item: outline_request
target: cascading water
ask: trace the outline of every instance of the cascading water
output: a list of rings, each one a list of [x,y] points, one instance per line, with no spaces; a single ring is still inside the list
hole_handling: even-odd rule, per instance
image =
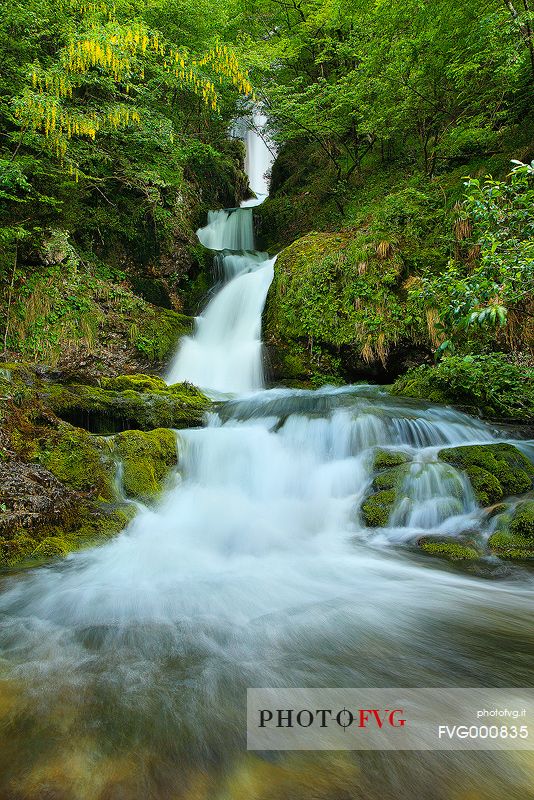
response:
[[[244,203],[242,208],[209,212],[207,226],[197,231],[198,239],[206,248],[223,252],[214,260],[223,278],[223,285],[196,321],[194,335],[184,339],[172,364],[167,379],[169,383],[187,380],[207,391],[225,393],[244,393],[262,388],[264,384],[262,362],[261,317],[268,290],[273,278],[274,259],[269,259],[267,254],[255,252],[251,204],[256,206],[267,193],[265,174],[273,158],[266,144],[258,134],[248,133],[246,166],[252,191],[259,192],[257,199]],[[256,114],[255,123],[264,127],[265,118]]]
[[[481,515],[464,475],[436,460],[441,446],[494,441],[497,435],[489,426],[456,411],[397,400],[377,387],[361,386],[312,390],[273,389],[225,401],[202,428],[179,433],[181,478],[155,508],[142,508],[126,532],[104,546],[72,555],[65,562],[5,580],[0,598],[0,645],[3,651],[0,714],[11,743],[0,754],[0,797],[18,798],[62,797],[66,800],[225,800],[289,798],[296,800],[435,798],[439,800],[532,798],[529,754],[456,753],[454,760],[439,753],[359,753],[344,761],[331,755],[308,760],[300,754],[266,760],[245,753],[245,688],[255,686],[518,686],[531,684],[533,582],[527,573],[488,559],[473,575],[441,567],[404,544],[430,533],[481,535]],[[200,319],[195,336],[183,342],[169,380],[183,377],[219,391],[246,392],[261,385],[259,321],[273,266],[260,255],[225,250],[236,228],[230,214],[216,232],[223,283]],[[411,457],[412,463],[385,528],[364,527],[358,510],[373,478],[372,461],[378,445]]]

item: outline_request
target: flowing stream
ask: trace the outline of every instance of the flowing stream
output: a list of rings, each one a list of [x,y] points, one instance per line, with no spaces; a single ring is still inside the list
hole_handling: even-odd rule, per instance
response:
[[[126,532],[104,546],[70,556],[65,562],[5,579],[0,597],[2,665],[0,718],[5,736],[0,755],[0,798],[55,800],[387,800],[400,797],[460,800],[534,798],[532,754],[452,753],[246,754],[244,712],[247,686],[530,686],[534,677],[533,582],[529,572],[490,558],[475,567],[455,568],[419,553],[413,542],[427,533],[486,535],[480,512],[464,475],[437,462],[437,452],[443,445],[492,441],[504,437],[490,426],[451,409],[403,401],[368,385],[316,390],[264,389],[260,332],[262,310],[273,272],[273,260],[254,250],[250,207],[213,212],[198,238],[216,253],[217,286],[191,337],[182,341],[167,380],[189,380],[225,398],[201,429],[179,432],[180,475],[156,508],[142,508]],[[413,465],[386,528],[365,529],[358,508],[372,479],[371,462],[377,445],[413,455]]]

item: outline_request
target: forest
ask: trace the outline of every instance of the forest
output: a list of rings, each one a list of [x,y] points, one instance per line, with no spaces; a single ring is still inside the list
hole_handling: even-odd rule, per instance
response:
[[[338,755],[247,755],[241,734],[244,691],[250,686],[528,686],[534,641],[524,621],[532,609],[534,528],[534,10],[527,0],[5,0],[0,7],[0,650],[0,722],[10,739],[0,742],[0,797],[21,800],[385,800],[403,795],[446,800],[533,798],[532,765],[520,755],[447,762],[438,754],[394,753],[390,762]],[[392,639],[400,658],[394,667],[368,659],[362,640],[384,655]],[[206,712],[215,703],[224,736]]]

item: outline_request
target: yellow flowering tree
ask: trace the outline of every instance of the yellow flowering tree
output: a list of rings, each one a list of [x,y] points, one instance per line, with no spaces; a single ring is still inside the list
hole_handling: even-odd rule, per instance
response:
[[[151,73],[171,89],[187,90],[197,96],[208,109],[217,112],[219,105],[221,87],[227,86],[244,95],[254,96],[247,72],[241,68],[233,52],[218,42],[206,53],[196,57],[185,49],[167,42],[161,34],[141,20],[126,23],[119,20],[113,8],[103,3],[81,3],[77,0],[70,0],[75,17],[67,42],[59,51],[54,64],[43,69],[38,62],[31,65],[26,89],[14,102],[14,113],[21,127],[42,133],[57,156],[63,159],[67,152],[69,140],[73,137],[87,137],[93,141],[101,130],[124,128],[141,123],[142,113],[136,105],[136,95]]]

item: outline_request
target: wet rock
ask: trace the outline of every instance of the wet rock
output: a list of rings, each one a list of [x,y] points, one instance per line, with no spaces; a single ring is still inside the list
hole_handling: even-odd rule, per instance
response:
[[[423,537],[418,542],[419,548],[429,555],[445,558],[452,561],[465,561],[479,559],[480,555],[474,547],[454,540],[436,539],[429,537]]]
[[[115,467],[111,458],[108,443],[100,437],[95,436],[80,428],[74,427],[66,423],[60,423],[55,429],[48,427],[35,439],[36,449],[34,458],[66,485],[97,500],[112,501],[115,497],[114,479]]]
[[[377,471],[406,464],[411,460],[407,454],[401,451],[395,450],[377,449],[374,456],[373,467],[374,471]]]
[[[502,558],[514,560],[527,560],[534,559],[534,500],[526,500],[516,504],[497,516],[495,532],[489,537],[488,544],[492,552]]]
[[[393,489],[389,489],[376,492],[368,497],[362,504],[361,509],[365,524],[369,527],[385,527],[388,522],[390,514],[397,498],[397,492]]]
[[[114,450],[123,465],[122,480],[124,492],[129,497],[139,499],[145,502],[157,498],[161,493],[170,470],[177,465],[178,458],[176,437],[169,429],[157,429],[149,432],[135,431],[125,431],[114,437]]]
[[[149,376],[122,376],[110,380],[109,386],[120,386],[121,390],[83,385],[43,385],[41,391],[43,400],[61,419],[95,433],[108,434],[131,429],[150,430],[163,427],[177,428],[196,427],[201,425],[206,411],[212,403],[197,388],[185,382],[168,386],[160,379]]]
[[[508,496],[523,494],[532,488],[534,480],[534,466],[514,445],[502,443],[496,444],[474,445],[443,449],[439,453],[440,459],[464,471],[469,477],[476,497],[481,505],[488,506],[499,502]]]

